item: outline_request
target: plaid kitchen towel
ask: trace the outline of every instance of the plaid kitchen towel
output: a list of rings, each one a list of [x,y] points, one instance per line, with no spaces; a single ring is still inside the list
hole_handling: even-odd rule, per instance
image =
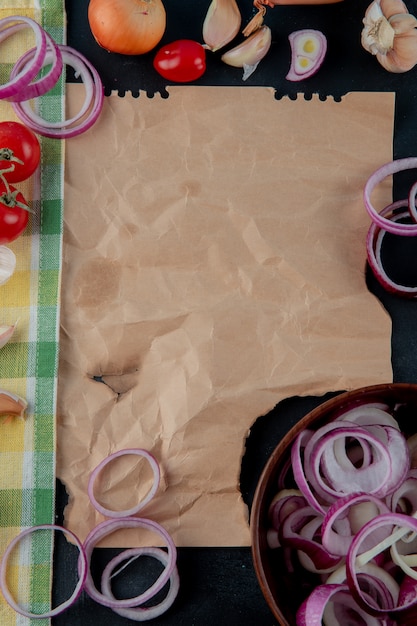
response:
[[[13,337],[0,351],[0,388],[18,394],[27,400],[28,406],[24,419],[17,418],[0,424],[0,557],[12,538],[25,528],[54,522],[55,475],[55,417],[58,353],[59,310],[62,232],[63,228],[63,170],[64,146],[62,141],[39,137],[42,151],[41,166],[29,182],[15,184],[22,190],[34,211],[24,234],[8,246],[14,251],[17,260],[16,271],[6,284],[0,286],[0,325],[18,323]],[[8,571],[8,581],[11,589],[30,612],[43,613],[50,608],[53,539],[49,533],[34,533],[15,550]],[[0,10],[0,18],[13,15],[32,17],[46,29],[58,43],[65,43],[65,14],[63,0],[3,0]],[[8,70],[7,65],[13,62],[29,47],[33,46],[30,29],[24,29],[19,34],[0,44],[3,83]],[[52,121],[60,121],[64,111],[64,76],[54,89],[39,100],[39,114]],[[0,626],[25,626],[32,623],[42,626],[50,623],[49,619],[33,620],[20,616],[11,609],[0,594]],[[0,100],[0,120],[17,120],[9,103]]]

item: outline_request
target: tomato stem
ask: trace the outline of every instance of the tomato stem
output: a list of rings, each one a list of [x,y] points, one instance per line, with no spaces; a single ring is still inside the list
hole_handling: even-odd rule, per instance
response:
[[[34,212],[26,203],[20,202],[17,198],[18,193],[19,195],[19,190],[16,189],[12,191],[8,182],[4,174],[15,169],[12,164],[11,168],[0,170],[0,179],[3,183],[7,191],[0,196],[0,201],[4,203],[7,207],[12,208],[18,207],[29,212],[30,213],[34,214]]]

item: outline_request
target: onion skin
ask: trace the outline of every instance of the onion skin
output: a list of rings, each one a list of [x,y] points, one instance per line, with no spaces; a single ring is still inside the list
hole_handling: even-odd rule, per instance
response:
[[[105,49],[111,52],[127,55],[139,55],[144,54],[155,48],[162,38],[166,27],[166,14],[164,6],[161,0],[90,0],[88,8],[88,20],[93,35],[98,44]]]

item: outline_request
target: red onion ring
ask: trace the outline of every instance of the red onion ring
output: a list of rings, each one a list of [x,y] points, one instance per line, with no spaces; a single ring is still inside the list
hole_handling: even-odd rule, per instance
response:
[[[36,133],[48,137],[62,139],[73,137],[89,129],[96,121],[102,109],[104,98],[104,89],[99,74],[92,64],[78,51],[68,46],[58,44],[64,63],[72,67],[77,75],[81,76],[86,92],[85,100],[81,111],[70,119],[60,122],[48,122],[36,113],[28,101],[16,102],[11,103],[18,118]],[[46,53],[42,68],[50,62],[50,53]]]
[[[10,606],[18,613],[28,618],[50,618],[58,615],[68,608],[77,600],[81,593],[87,576],[88,565],[86,555],[82,544],[75,534],[59,525],[51,524],[39,525],[25,529],[10,542],[3,555],[0,568],[0,586],[5,599]],[[55,608],[43,614],[36,614],[28,611],[19,605],[15,600],[9,589],[7,582],[7,571],[8,561],[12,551],[21,540],[28,535],[39,530],[52,530],[60,531],[69,536],[76,545],[79,551],[78,568],[78,572],[79,580],[70,598]]]
[[[365,428],[348,422],[339,421],[329,423],[317,430],[307,444],[305,451],[305,472],[308,480],[318,494],[330,503],[341,496],[360,491],[371,493],[379,497],[385,496],[386,484],[390,476],[392,463],[389,451],[385,445]],[[356,468],[352,463],[349,473],[346,467],[340,466],[333,452],[333,445],[340,437],[344,440],[347,436],[353,438],[360,444],[371,445],[375,453],[371,464],[362,468]],[[325,477],[321,472],[325,470]]]
[[[40,70],[45,57],[47,46],[47,37],[45,32],[39,24],[31,18],[23,16],[11,16],[0,19],[0,43],[16,32],[24,28],[30,28],[34,31],[36,47],[34,49],[30,62],[26,64],[26,68],[24,72],[16,75],[8,82],[0,86],[0,99],[8,100],[13,98],[23,90],[27,88],[28,84],[36,77]]]
[[[357,560],[358,555],[361,549],[361,544],[376,530],[386,527],[397,527],[386,539],[375,545],[373,550],[368,550],[369,556],[366,552],[362,554],[362,559],[371,559],[377,554],[382,552],[391,547],[398,541],[407,533],[407,529],[417,533],[417,519],[403,514],[387,513],[389,514],[383,514],[367,522],[357,533],[352,541],[347,555],[346,564],[346,574],[347,582],[352,594],[360,606],[374,615],[397,612],[405,610],[416,604],[417,598],[405,598],[404,604],[387,607],[377,607],[365,597],[358,581],[358,566],[361,562],[361,559]],[[403,562],[396,563],[407,573],[410,568]],[[417,575],[415,570],[413,575]]]
[[[373,222],[383,229],[394,234],[409,236],[417,235],[417,224],[401,224],[393,223],[393,220],[386,218],[382,211],[378,212],[373,205],[371,199],[371,195],[375,187],[387,177],[401,171],[417,168],[417,157],[407,157],[409,158],[399,159],[386,164],[374,172],[369,178],[365,185],[363,194],[365,207]]]
[[[385,623],[371,616],[365,611],[355,604],[347,585],[339,584],[324,584],[315,588],[309,596],[301,605],[297,612],[296,620],[297,626],[322,626],[323,617],[328,603],[332,601],[341,605],[341,617],[336,622],[332,622],[330,626],[342,626],[348,622],[354,611],[362,620],[361,623],[367,626],[383,626]]]
[[[323,515],[325,514],[325,509],[313,493],[307,480],[302,458],[302,449],[305,448],[313,434],[313,431],[305,430],[299,433],[293,443],[291,450],[291,459],[295,482],[305,498],[309,505],[319,513]]]
[[[388,231],[374,222],[369,228],[366,241],[367,258],[370,266],[378,282],[389,292],[407,297],[415,297],[417,294],[417,287],[410,287],[397,283],[390,278],[386,272],[383,265],[381,252],[383,240]],[[409,210],[396,213],[394,212],[408,205],[407,200],[401,200],[393,203],[383,209],[380,213],[383,218],[388,217],[390,222],[395,222],[409,216]]]
[[[136,448],[124,449],[110,455],[101,462],[91,473],[88,484],[88,494],[91,502],[97,511],[103,515],[110,518],[129,517],[135,515],[147,505],[154,496],[159,486],[160,478],[160,469],[158,463],[153,455],[143,449]],[[106,508],[98,502],[94,494],[94,486],[97,478],[105,467],[115,459],[126,455],[134,455],[145,458],[148,461],[153,473],[153,483],[151,488],[142,501],[132,508],[120,511],[116,511]]]
[[[113,609],[131,608],[143,604],[154,597],[165,585],[169,580],[175,568],[177,555],[176,547],[170,535],[160,524],[148,519],[127,517],[114,520],[107,520],[98,525],[90,532],[85,541],[83,546],[87,561],[87,573],[84,587],[89,596],[98,603]],[[117,600],[108,597],[99,591],[95,586],[91,573],[90,563],[94,547],[105,537],[120,529],[126,529],[129,528],[141,528],[147,530],[153,531],[161,537],[165,541],[167,548],[167,562],[164,569],[157,579],[147,590],[135,597],[121,600]]]
[[[169,580],[169,589],[167,594],[163,600],[157,604],[147,607],[136,607],[123,609],[117,608],[113,608],[114,612],[133,621],[145,621],[158,617],[167,611],[172,605],[178,594],[180,582],[177,568],[175,565]],[[161,562],[164,566],[168,566],[168,555],[164,550],[154,547],[142,547],[140,548],[127,549],[115,557],[108,563],[103,571],[101,579],[101,586],[103,594],[111,599],[115,600],[111,587],[111,578],[115,576],[118,572],[112,573],[115,567],[120,563],[128,559],[130,559],[127,565],[135,559],[143,555],[155,558]]]
[[[51,68],[45,75],[34,82],[30,83],[13,97],[7,99],[11,102],[19,102],[25,100],[29,100],[41,96],[53,88],[60,78],[63,68],[63,61],[61,51],[59,47],[50,35],[45,30],[48,48],[46,52],[42,67],[44,67],[49,61],[51,64]],[[10,75],[12,79],[18,76],[24,69],[30,59],[35,53],[35,49],[31,49],[24,54],[15,64]]]
[[[416,205],[417,187],[417,182],[415,183],[414,183],[410,189],[408,197],[408,206],[410,214],[416,223],[417,221],[417,209]]]
[[[391,513],[385,502],[370,494],[362,493],[358,493],[338,499],[328,510],[322,524],[322,529],[321,538],[323,546],[332,554],[341,556],[345,556],[347,553],[354,535],[356,534],[356,530],[352,530],[349,534],[343,534],[336,532],[333,528],[334,523],[341,517],[346,516],[352,508],[365,503],[371,503],[377,509],[379,514],[384,513]],[[363,552],[371,546],[364,542],[362,548]],[[380,536],[379,540],[383,539],[391,532],[389,531],[384,535]],[[351,524],[349,519],[349,528],[351,529]]]

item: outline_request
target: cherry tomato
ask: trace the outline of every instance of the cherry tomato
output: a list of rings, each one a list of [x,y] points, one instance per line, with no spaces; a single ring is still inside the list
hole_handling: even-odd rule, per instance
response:
[[[40,161],[41,152],[39,142],[35,134],[28,128],[20,123],[12,121],[0,122],[0,170],[8,182],[15,183],[25,180],[31,176],[35,171]],[[4,171],[12,167],[13,171]]]
[[[23,207],[28,205],[21,192],[16,189],[12,186],[6,186],[3,181],[0,181],[0,244],[3,245],[11,242],[21,235],[27,225],[29,217],[29,211]]]
[[[159,74],[170,81],[183,83],[195,81],[202,76],[206,69],[206,53],[204,47],[200,44],[192,40],[184,39],[178,40],[166,45],[159,50],[155,56],[153,63],[154,67]]]

